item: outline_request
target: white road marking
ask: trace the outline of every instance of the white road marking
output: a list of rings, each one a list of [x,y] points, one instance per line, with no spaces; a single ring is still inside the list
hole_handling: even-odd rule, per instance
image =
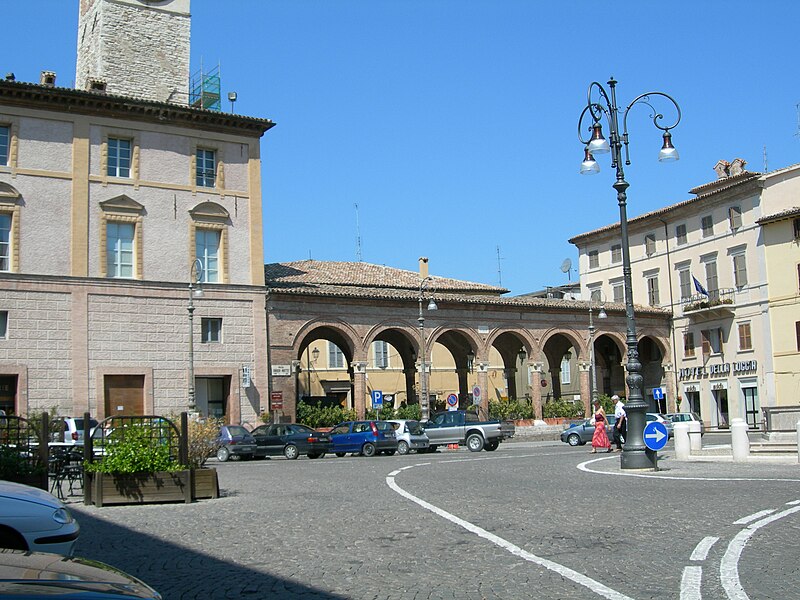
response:
[[[680,600],[701,600],[702,567],[698,566],[686,566],[683,571],[681,582]]]
[[[642,473],[621,471],[617,472],[592,470],[587,466],[598,461],[614,459],[620,460],[618,456],[612,456],[593,459],[584,462],[577,465],[578,469],[591,474],[618,476],[663,479],[667,480],[720,481],[755,481],[800,482],[800,479],[790,478],[748,478],[726,477],[697,477],[673,476],[650,474],[654,472]]]
[[[702,561],[706,559],[711,547],[720,539],[717,537],[708,536],[699,542],[690,556],[690,560],[695,561]]]
[[[775,512],[775,509],[767,509],[741,518],[733,522],[734,525],[744,525],[756,520],[760,518],[771,514]]]
[[[796,501],[791,501],[786,503],[787,506],[791,506],[800,505],[800,500],[794,500]]]
[[[744,548],[748,541],[757,530],[782,518],[800,511],[800,505],[795,507],[779,512],[747,526],[732,539],[728,546],[720,564],[720,576],[722,585],[729,600],[745,600],[750,599],[739,580],[738,563]]]
[[[581,573],[547,559],[542,558],[530,553],[508,541],[423,500],[405,491],[396,484],[393,476],[389,475],[385,478],[387,485],[395,492],[431,512],[490,542],[514,555],[552,571],[576,583],[605,598],[612,600],[633,600],[628,597]]]

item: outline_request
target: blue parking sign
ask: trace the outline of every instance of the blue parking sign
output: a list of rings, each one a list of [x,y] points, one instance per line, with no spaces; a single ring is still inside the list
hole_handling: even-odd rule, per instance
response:
[[[382,407],[383,403],[383,392],[380,390],[373,390],[371,393],[373,408],[377,408]]]

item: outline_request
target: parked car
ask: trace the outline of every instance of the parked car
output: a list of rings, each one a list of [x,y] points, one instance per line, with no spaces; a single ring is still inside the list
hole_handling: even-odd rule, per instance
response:
[[[667,430],[668,434],[668,439],[672,438],[674,434],[673,428],[674,424],[669,418],[664,415],[660,413],[646,413],[646,420],[648,423],[653,421],[657,421],[664,425]]]
[[[56,430],[51,433],[51,442],[60,445],[83,445],[84,441],[84,417],[63,417],[63,429],[59,423]],[[94,431],[98,424],[96,420],[92,418],[89,422],[90,430],[90,435],[94,435]]]
[[[397,453],[403,455],[408,454],[410,450],[423,451],[427,450],[430,445],[430,441],[424,430],[423,426],[419,421],[413,420],[392,419],[388,421],[393,427],[395,431],[395,436],[398,440]]]
[[[696,413],[692,412],[682,412],[680,413],[671,413],[664,415],[668,418],[673,422],[673,428],[675,423],[686,422],[686,423],[694,421],[695,422],[699,422],[700,426],[700,430],[701,436],[705,434],[705,427],[703,422],[700,417]]]
[[[567,443],[571,446],[577,446],[586,444],[591,442],[595,429],[594,425],[589,418],[584,420],[569,427],[562,432],[560,436],[561,441]],[[610,440],[611,439],[614,425],[616,424],[616,417],[613,415],[607,415],[607,419],[606,430]]]
[[[17,550],[0,550],[0,597],[9,600],[18,600],[36,598],[63,598],[76,599],[83,598],[95,600],[134,599],[161,600],[161,595],[149,586],[136,578],[108,565],[97,561],[38,552],[25,552]]]
[[[53,495],[41,489],[21,484],[0,480],[0,547],[21,550],[71,555],[80,531],[80,527],[67,507]]]
[[[220,462],[226,462],[232,455],[241,459],[250,459],[254,457],[257,447],[255,439],[249,431],[240,425],[222,425],[217,441],[219,446],[216,454],[217,458]]]
[[[382,453],[394,455],[398,448],[398,441],[395,436],[392,424],[387,421],[351,421],[338,424],[330,431],[331,449],[338,457],[342,457],[349,453],[358,454],[369,457]]]
[[[330,434],[318,432],[302,424],[273,424],[256,427],[251,433],[257,446],[255,454],[256,457],[274,456],[282,454],[288,459],[292,460],[303,454],[307,455],[310,459],[322,458],[330,450],[331,444]]]

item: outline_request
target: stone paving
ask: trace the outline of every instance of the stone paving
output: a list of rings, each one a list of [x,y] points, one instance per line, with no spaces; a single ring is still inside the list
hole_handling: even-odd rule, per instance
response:
[[[366,458],[360,457],[208,463],[218,469],[223,498],[186,505],[95,507],[71,503],[83,529],[75,554],[108,562],[149,582],[168,600],[204,598],[357,599],[448,599],[597,598],[599,593],[563,574],[530,561],[531,555],[587,576],[629,598],[679,598],[684,566],[703,566],[703,598],[725,598],[718,569],[729,542],[744,526],[733,521],[765,509],[784,510],[788,501],[800,500],[800,468],[796,465],[678,463],[663,451],[659,472],[620,472],[618,454],[594,455],[558,442],[520,442],[502,445],[496,452],[440,451],[435,454]],[[796,541],[800,516],[790,515],[756,532],[743,552],[739,567],[743,584],[753,598],[785,598],[800,585],[800,551]],[[498,546],[399,495],[387,485],[387,475],[401,468],[392,479],[402,489],[502,539],[509,547]],[[720,537],[704,561],[689,560],[694,548],[706,536]],[[577,466],[595,458],[581,471]]]

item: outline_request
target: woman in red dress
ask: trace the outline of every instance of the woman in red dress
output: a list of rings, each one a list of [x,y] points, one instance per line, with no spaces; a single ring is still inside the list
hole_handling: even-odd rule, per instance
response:
[[[594,410],[593,414],[593,418],[595,429],[592,439],[592,453],[596,453],[598,448],[605,450],[607,452],[611,452],[611,444],[606,431],[606,415],[604,410],[598,401],[594,401],[593,406]]]

